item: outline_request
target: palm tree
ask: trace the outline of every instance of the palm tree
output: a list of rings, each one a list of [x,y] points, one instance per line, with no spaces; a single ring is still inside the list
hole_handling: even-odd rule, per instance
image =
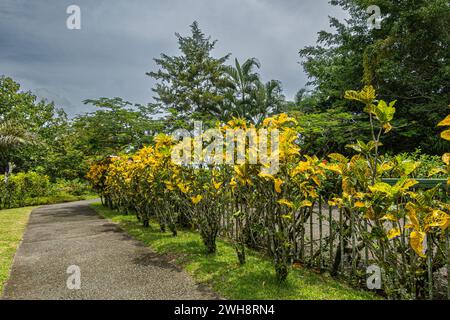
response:
[[[284,95],[282,93],[282,89],[281,82],[277,80],[271,80],[264,85],[260,80],[256,84],[256,90],[254,90],[252,95],[256,107],[254,111],[253,118],[253,122],[257,125],[261,123],[263,119],[271,115],[280,113],[284,111],[285,99]]]
[[[37,141],[35,135],[26,130],[24,127],[15,121],[11,120],[7,120],[0,123],[0,160],[2,164],[7,164],[8,168],[4,170],[7,174],[14,165],[8,162],[11,152],[26,144],[33,144]]]
[[[259,81],[259,73],[254,72],[254,68],[260,68],[260,62],[255,58],[248,59],[241,65],[236,58],[235,60],[235,66],[226,66],[225,71],[231,86],[235,94],[234,105],[235,110],[232,115],[236,117],[245,118],[251,120],[249,116],[252,114],[252,107],[251,94],[256,89],[256,85]]]

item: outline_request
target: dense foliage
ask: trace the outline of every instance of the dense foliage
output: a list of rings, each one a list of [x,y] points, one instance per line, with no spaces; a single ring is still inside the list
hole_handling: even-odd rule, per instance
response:
[[[76,170],[77,166],[71,166],[71,162],[64,156],[71,151],[62,149],[64,147],[53,143],[59,136],[63,135],[66,129],[67,117],[63,110],[57,108],[51,103],[47,103],[44,101],[38,101],[36,97],[29,92],[22,92],[19,85],[10,78],[0,76],[0,172],[4,172],[8,170],[8,162],[14,162],[17,171],[25,171],[43,166],[43,172],[51,169],[61,172],[66,172],[68,176],[72,177],[77,174],[71,171]],[[58,158],[50,162],[46,160]]]
[[[394,128],[392,133],[384,143],[388,150],[407,152],[419,147],[425,152],[440,154],[449,148],[448,143],[438,138],[436,123],[446,115],[445,107],[448,103],[450,83],[450,50],[449,52],[450,35],[448,31],[450,23],[450,12],[447,0],[408,0],[404,1],[386,0],[331,0],[332,4],[347,10],[350,16],[345,23],[333,18],[329,20],[335,32],[320,31],[317,45],[304,48],[300,52],[305,70],[310,78],[310,83],[314,88],[312,96],[317,100],[316,110],[325,110],[331,108],[338,108],[351,113],[358,112],[357,104],[350,104],[343,99],[342,92],[348,88],[359,87],[361,83],[376,85],[380,97],[389,100],[397,99],[401,107],[397,111],[398,117],[393,123]],[[367,26],[368,15],[365,10],[371,5],[379,5],[382,15],[381,28],[370,30]]]
[[[152,120],[150,106],[133,106],[119,98],[111,99],[87,100],[86,103],[90,103],[100,108],[96,112],[80,115],[73,119],[68,119],[64,111],[43,100],[39,100],[32,93],[21,91],[19,85],[10,78],[1,76],[0,81],[0,173],[4,175],[0,187],[1,208],[75,200],[85,197],[90,193],[84,181],[89,160],[124,151],[133,151],[152,141],[154,130],[160,129],[157,121]]]
[[[162,122],[153,119],[154,111],[153,106],[135,104],[116,97],[117,98],[102,98],[95,100],[85,100],[85,104],[91,104],[98,108],[96,111],[77,116],[72,122],[73,129],[77,136],[76,147],[83,155],[85,160],[95,159],[97,157],[101,158],[107,155],[111,155],[122,152],[133,152],[152,142],[155,133],[163,129]]]
[[[162,111],[167,120],[166,131],[188,126],[187,120],[201,120],[212,125],[217,121],[225,122],[230,120],[234,117],[244,118],[253,123],[259,123],[265,117],[271,114],[279,113],[284,106],[284,99],[280,82],[273,79],[264,84],[255,70],[260,68],[260,64],[254,57],[241,64],[236,58],[233,66],[225,65],[231,54],[216,58],[211,55],[216,43],[202,33],[196,21],[191,26],[191,35],[186,37],[176,34],[181,55],[177,56],[169,56],[163,53],[160,58],[155,59],[156,64],[160,67],[159,71],[146,73],[158,82],[153,90],[156,94],[155,99],[155,107]]]
[[[68,181],[61,179],[54,183],[51,183],[49,176],[31,171],[29,172],[21,172],[7,177],[0,185],[0,209],[38,205],[81,200],[91,197],[93,193],[91,189],[84,181],[74,180]]]
[[[439,252],[446,252],[447,229],[450,223],[450,205],[442,198],[446,193],[438,186],[429,190],[414,189],[417,182],[412,177],[420,164],[407,159],[388,159],[380,155],[381,136],[390,133],[395,112],[395,101],[388,103],[376,99],[375,92],[371,86],[367,86],[361,91],[346,91],[346,98],[364,103],[369,119],[372,139],[366,142],[360,140],[347,146],[357,154],[349,158],[337,153],[328,155],[329,161],[323,161],[315,156],[302,155],[298,143],[299,128],[295,119],[282,114],[264,119],[260,128],[268,131],[279,130],[280,143],[277,151],[280,167],[276,173],[267,173],[265,164],[252,164],[249,160],[257,151],[257,147],[248,140],[245,163],[233,165],[227,162],[226,146],[213,152],[204,143],[200,146],[203,150],[201,165],[177,165],[170,159],[178,141],[164,134],[158,135],[153,146],[146,147],[134,154],[109,158],[91,166],[88,177],[108,205],[129,212],[134,212],[146,227],[151,217],[157,220],[162,231],[169,229],[175,237],[180,226],[192,226],[199,231],[208,253],[214,253],[216,237],[222,233],[234,244],[239,263],[245,264],[245,246],[262,247],[273,257],[275,271],[279,280],[285,280],[294,257],[304,264],[306,256],[305,224],[317,214],[316,206],[324,200],[341,209],[341,217],[338,226],[342,246],[335,251],[336,259],[340,259],[343,249],[353,251],[351,272],[355,273],[361,260],[356,257],[357,252],[367,252],[365,259],[382,267],[385,272],[384,291],[391,297],[425,297],[423,275],[444,267],[449,253],[440,256]],[[225,135],[230,133],[226,129],[250,129],[255,127],[242,119],[234,119],[218,127]],[[393,187],[382,181],[382,177],[390,172],[400,178]],[[447,153],[440,167],[434,168],[430,174],[449,169],[449,158]],[[212,156],[225,157],[222,165],[210,165],[205,161]],[[186,141],[195,146],[195,137]],[[316,255],[311,251],[309,262]],[[438,249],[426,249],[424,241],[428,241],[428,248]]]
[[[162,232],[170,231],[176,237],[180,228],[192,228],[199,232],[207,254],[217,253],[216,239],[223,236],[234,246],[239,265],[247,264],[246,251],[250,246],[271,256],[278,281],[285,280],[293,264],[306,265],[362,283],[367,265],[374,264],[383,269],[383,291],[390,298],[432,298],[436,279],[449,264],[449,181],[436,183],[429,189],[420,187],[418,179],[431,177],[448,178],[450,174],[450,152],[450,144],[450,116],[446,117],[450,83],[449,65],[448,1],[333,0],[329,2],[349,11],[350,17],[345,24],[330,18],[336,33],[320,32],[317,45],[299,51],[313,90],[300,89],[294,101],[286,101],[279,80],[263,81],[258,73],[261,66],[256,57],[227,64],[231,54],[216,58],[212,55],[216,42],[202,32],[195,21],[190,27],[191,36],[176,34],[180,53],[174,56],[163,54],[155,60],[159,70],[146,73],[155,80],[155,102],[147,105],[134,104],[117,97],[86,100],[96,110],[69,119],[63,110],[20,89],[20,85],[4,75],[0,79],[0,173],[4,175],[0,188],[0,208],[11,207],[78,199],[90,193],[83,181],[85,174],[108,207],[135,214],[146,228],[154,218]],[[198,157],[183,165],[172,161],[175,150],[179,151],[179,141],[168,134],[180,128],[191,129],[193,119],[219,131],[227,143],[213,148],[207,144],[213,137],[195,132],[182,143],[200,151]],[[225,152],[241,138],[233,134],[241,130],[268,133],[268,139],[255,144],[251,135],[243,139],[244,162],[232,162],[238,154]],[[381,29],[368,30],[366,8],[370,5],[379,5],[383,16]],[[279,160],[278,171],[268,172],[268,163],[250,161],[265,149]],[[321,233],[325,206],[328,211],[328,234]],[[280,143],[275,151],[272,138],[279,134]],[[221,160],[214,165],[206,161],[212,157]],[[319,225],[319,240],[315,239],[315,225]],[[344,91],[363,85],[362,91]],[[385,178],[398,178],[390,185]]]

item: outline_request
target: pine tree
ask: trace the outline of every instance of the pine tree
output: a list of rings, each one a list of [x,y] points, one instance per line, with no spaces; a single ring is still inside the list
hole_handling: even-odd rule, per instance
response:
[[[169,56],[163,53],[160,58],[154,59],[156,63],[160,68],[157,72],[150,72],[146,74],[158,81],[153,90],[156,94],[155,99],[161,110],[168,115],[169,124],[174,127],[185,126],[188,119],[195,119],[207,121],[223,120],[227,111],[226,92],[229,83],[224,76],[224,64],[231,54],[218,58],[211,56],[217,41],[213,41],[201,31],[196,21],[190,27],[192,35],[185,37],[176,32],[181,56]]]

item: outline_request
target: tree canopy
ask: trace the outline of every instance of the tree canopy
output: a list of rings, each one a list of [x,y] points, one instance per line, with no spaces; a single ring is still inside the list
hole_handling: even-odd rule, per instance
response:
[[[181,125],[189,119],[200,119],[204,120],[219,119],[225,117],[225,92],[228,84],[224,76],[224,62],[229,58],[229,54],[219,58],[214,58],[211,53],[215,46],[216,42],[207,37],[200,29],[196,21],[190,26],[192,35],[184,37],[177,33],[176,34],[181,56],[169,56],[162,53],[160,58],[154,59],[160,69],[155,72],[147,72],[148,75],[159,81],[152,90],[156,93],[155,99],[159,108],[164,112],[170,115],[169,119],[175,121],[175,125]]]
[[[212,53],[217,41],[212,41],[210,36],[206,36],[201,30],[196,21],[190,27],[192,35],[184,36],[176,33],[180,51],[180,56],[170,56],[163,54],[155,60],[160,70],[146,73],[158,82],[152,90],[156,93],[154,105],[166,115],[168,129],[188,126],[187,120],[201,120],[207,123],[213,124],[217,121],[225,122],[234,117],[244,118],[256,124],[267,116],[280,111],[285,103],[280,81],[271,80],[264,84],[257,71],[261,66],[256,58],[249,58],[241,64],[236,58],[233,65],[227,65],[230,54],[217,58],[213,57]]]
[[[300,50],[304,68],[310,78],[309,85],[314,86],[314,93],[318,98],[317,109],[324,110],[337,107],[352,112],[361,112],[356,105],[344,101],[343,92],[349,88],[357,88],[370,83],[377,88],[380,98],[390,100],[397,99],[398,115],[392,135],[384,141],[386,148],[397,151],[411,150],[418,146],[428,153],[442,153],[449,145],[438,138],[437,122],[446,114],[446,108],[450,94],[450,53],[448,49],[450,40],[449,26],[450,22],[450,12],[447,0],[406,0],[401,2],[392,0],[331,0],[332,5],[340,6],[349,12],[350,18],[344,23],[330,17],[330,24],[336,32],[320,31],[316,46],[311,46]],[[366,8],[370,5],[379,5],[382,15],[381,29],[368,29]]]

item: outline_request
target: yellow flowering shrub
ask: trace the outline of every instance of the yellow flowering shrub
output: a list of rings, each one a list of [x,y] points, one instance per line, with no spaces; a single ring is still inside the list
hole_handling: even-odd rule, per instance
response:
[[[134,212],[146,227],[152,217],[157,220],[163,232],[168,228],[175,237],[180,226],[194,228],[199,231],[208,253],[216,253],[216,238],[223,233],[234,245],[239,263],[245,264],[245,247],[264,249],[272,255],[277,278],[281,281],[286,279],[293,260],[298,258],[298,252],[304,253],[304,242],[297,248],[299,239],[305,239],[305,224],[316,215],[316,208],[325,200],[330,205],[339,207],[343,218],[331,226],[342,238],[342,249],[365,250],[367,259],[384,268],[388,278],[393,280],[385,284],[384,289],[391,296],[397,296],[398,292],[413,292],[412,284],[427,270],[425,258],[434,253],[427,251],[427,242],[432,241],[441,249],[450,221],[450,205],[439,196],[440,189],[417,190],[417,181],[409,177],[419,165],[415,163],[399,163],[394,160],[387,161],[379,155],[381,137],[393,129],[392,120],[395,113],[395,101],[388,103],[377,99],[374,87],[366,86],[360,91],[349,91],[344,94],[347,99],[361,102],[370,119],[372,138],[369,142],[357,141],[347,146],[356,153],[350,157],[339,154],[330,154],[326,160],[313,156],[302,155],[298,141],[300,131],[296,121],[285,113],[264,119],[261,126],[257,128],[242,119],[234,119],[217,127],[224,137],[223,149],[216,149],[213,154],[202,143],[200,161],[182,165],[172,162],[171,155],[177,141],[165,134],[157,135],[154,145],[143,148],[132,155],[120,155],[92,164],[87,176],[106,204],[127,212]],[[236,129],[251,133],[244,137],[244,162],[236,163],[237,153],[227,153],[228,147],[239,143]],[[400,179],[393,185],[383,182],[381,177],[386,173],[395,173]],[[265,141],[261,140],[261,135],[252,141],[251,131],[267,133]],[[220,164],[211,164],[204,161],[213,156],[221,158]],[[450,173],[450,152],[442,157]],[[450,115],[438,125],[450,126]],[[449,130],[445,130],[441,137],[450,140]],[[340,246],[335,253],[335,260],[342,254]],[[276,167],[267,159],[277,159]],[[335,246],[330,235],[329,246]],[[188,140],[195,147],[195,139]],[[350,262],[356,266],[358,260]]]

